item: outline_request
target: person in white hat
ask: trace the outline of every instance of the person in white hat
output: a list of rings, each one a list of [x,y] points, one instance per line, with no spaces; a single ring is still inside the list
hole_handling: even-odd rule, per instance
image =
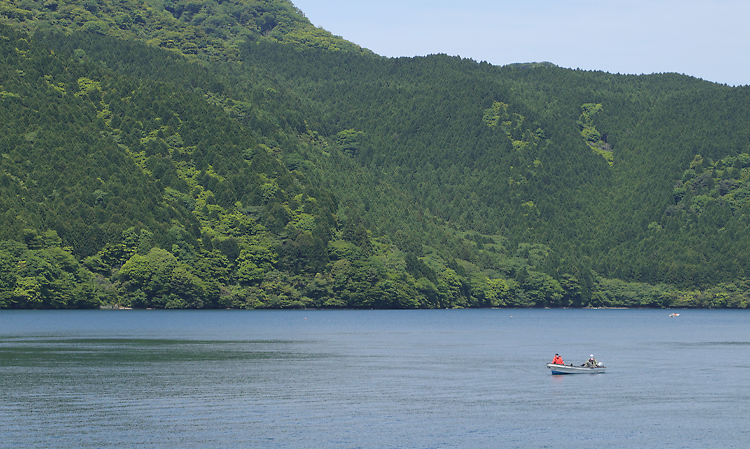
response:
[[[591,354],[589,359],[584,365],[584,366],[594,368],[592,367],[596,367],[598,363],[593,354]]]

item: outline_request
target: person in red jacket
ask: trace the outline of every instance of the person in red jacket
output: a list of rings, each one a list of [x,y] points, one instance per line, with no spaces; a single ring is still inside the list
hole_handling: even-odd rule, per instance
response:
[[[555,354],[555,355],[552,362],[554,364],[560,365],[564,365],[564,362],[562,358],[557,354]]]

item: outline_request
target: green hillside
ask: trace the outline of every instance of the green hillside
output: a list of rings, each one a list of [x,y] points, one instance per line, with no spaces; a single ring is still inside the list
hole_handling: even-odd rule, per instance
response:
[[[138,40],[182,55],[216,61],[233,60],[244,43],[260,39],[302,47],[321,48],[331,51],[370,52],[311,24],[291,2],[284,0],[248,0],[210,1],[183,0],[171,1],[153,0],[71,0],[65,1],[3,0],[0,12],[6,22],[30,33],[38,29],[61,31],[68,33],[80,31],[94,34],[111,36],[124,40]]]
[[[1,1],[0,13],[0,94],[2,121],[0,173],[0,308],[50,308],[124,305],[136,307],[360,307],[375,308],[529,306],[746,307],[750,293],[750,208],[750,100],[749,87],[732,88],[677,74],[630,76],[569,70],[547,63],[498,67],[453,56],[385,59],[314,26],[288,1],[169,2],[157,1]]]

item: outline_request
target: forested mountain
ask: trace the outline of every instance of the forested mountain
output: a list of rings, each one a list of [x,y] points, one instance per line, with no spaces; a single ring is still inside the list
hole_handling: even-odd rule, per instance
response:
[[[0,29],[0,308],[132,307],[361,307],[374,308],[532,306],[746,307],[750,293],[750,87],[728,87],[677,74],[638,76],[564,69],[551,64],[514,64],[503,68],[447,55],[385,59],[314,26],[287,0],[243,1],[66,1],[0,0]]]

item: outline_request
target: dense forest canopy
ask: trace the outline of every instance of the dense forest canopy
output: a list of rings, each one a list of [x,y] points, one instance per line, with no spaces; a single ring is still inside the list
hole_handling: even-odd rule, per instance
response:
[[[625,306],[632,307],[747,307],[750,285],[750,87],[728,87],[677,74],[638,76],[564,69],[549,63],[497,66],[445,55],[386,59],[312,25],[292,3],[284,0],[171,1],[103,0],[68,1],[0,0],[0,308],[141,307],[173,308],[346,307],[368,308]]]

